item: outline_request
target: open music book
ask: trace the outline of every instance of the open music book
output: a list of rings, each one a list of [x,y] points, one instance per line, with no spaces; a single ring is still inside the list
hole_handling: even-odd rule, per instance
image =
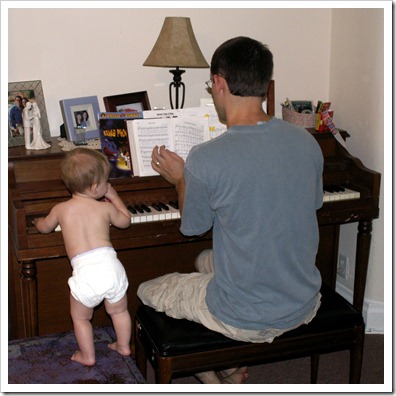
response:
[[[165,146],[170,150],[175,152],[185,160],[187,157],[192,147],[209,140],[221,134],[226,130],[226,126],[219,122],[214,109],[200,108],[190,108],[192,109],[172,110],[166,112],[166,118],[156,118],[164,116],[161,112],[149,111],[143,112],[143,119],[127,120],[127,126],[130,144],[133,172],[134,176],[150,176],[159,175],[151,168],[151,157],[152,151],[155,146]]]

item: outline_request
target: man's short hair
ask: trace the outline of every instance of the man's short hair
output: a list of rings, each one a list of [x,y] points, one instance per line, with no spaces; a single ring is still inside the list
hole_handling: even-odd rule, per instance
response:
[[[231,94],[244,97],[252,96],[265,98],[268,90],[268,86],[272,76],[273,70],[273,55],[267,46],[256,40],[246,37],[241,36],[229,40],[220,45],[214,53],[212,58],[210,71],[212,76],[218,74],[225,78],[229,87]]]

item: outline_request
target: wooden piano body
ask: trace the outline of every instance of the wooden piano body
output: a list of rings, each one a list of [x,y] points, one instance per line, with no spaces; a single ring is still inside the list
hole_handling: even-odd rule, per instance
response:
[[[56,203],[71,198],[60,179],[60,164],[64,156],[54,137],[51,149],[35,152],[27,151],[22,147],[9,148],[9,314],[11,339],[71,330],[72,324],[69,313],[69,291],[67,281],[71,274],[71,266],[66,256],[61,231],[45,235],[39,234],[31,224],[33,218],[46,214]],[[361,193],[358,200],[327,203],[317,212],[320,226],[320,244],[317,260],[324,282],[335,288],[338,248],[339,228],[341,224],[358,222],[354,305],[362,309],[369,254],[372,220],[378,216],[380,174],[365,168],[359,160],[350,156],[330,133],[320,133],[310,130],[320,144],[325,157],[324,184],[343,184]],[[192,272],[195,256],[203,249],[211,247],[211,234],[198,238],[185,237],[179,231],[180,220],[169,220],[151,223],[133,224],[126,230],[111,229],[111,239],[121,261],[125,266],[130,283],[128,298],[131,315],[135,314],[139,302],[135,292],[141,282],[169,272]],[[126,204],[168,202],[177,198],[173,187],[162,178],[158,177],[111,179],[112,184]],[[111,324],[102,305],[95,309],[93,325],[97,326]],[[347,132],[342,132],[344,137],[348,136]]]

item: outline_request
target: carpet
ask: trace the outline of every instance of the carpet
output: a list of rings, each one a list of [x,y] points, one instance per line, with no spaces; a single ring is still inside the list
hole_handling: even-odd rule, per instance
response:
[[[112,327],[99,327],[94,329],[94,338],[96,353],[96,363],[93,367],[84,366],[69,359],[78,348],[74,332],[70,332],[10,341],[8,347],[8,384],[144,384],[145,380],[135,365],[132,357],[123,357],[115,351],[109,349],[107,345],[115,340],[115,335]]]

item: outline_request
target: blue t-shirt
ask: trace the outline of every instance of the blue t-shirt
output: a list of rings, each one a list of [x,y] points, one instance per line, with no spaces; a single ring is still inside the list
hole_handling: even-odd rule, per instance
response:
[[[186,191],[180,231],[186,235],[200,235],[213,228],[213,247],[215,274],[207,289],[206,300],[210,312],[224,322],[239,328],[257,330],[271,328],[287,328],[301,321],[316,303],[316,296],[321,286],[321,276],[315,264],[319,238],[316,210],[322,206],[323,198],[322,182],[323,160],[321,149],[316,141],[306,130],[273,117],[271,121],[253,126],[235,126],[217,138],[193,148],[186,161],[185,168]]]

